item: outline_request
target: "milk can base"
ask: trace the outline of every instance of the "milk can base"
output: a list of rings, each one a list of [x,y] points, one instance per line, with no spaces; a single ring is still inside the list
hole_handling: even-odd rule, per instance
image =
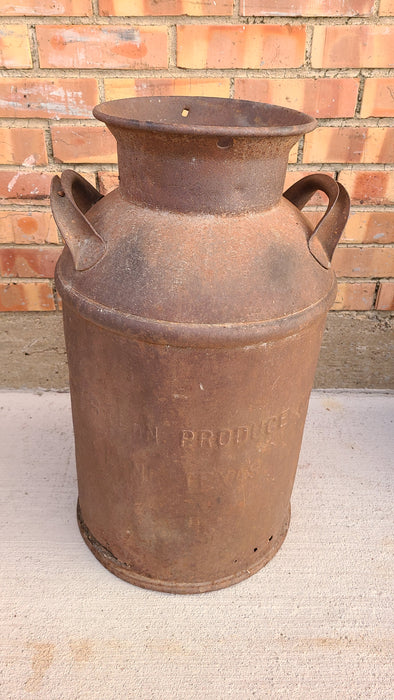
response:
[[[101,545],[91,533],[82,519],[80,508],[78,501],[77,512],[78,523],[81,534],[85,542],[99,562],[113,574],[126,581],[142,588],[171,593],[184,594],[202,593],[222,589],[238,583],[254,574],[266,565],[273,557],[282,545],[288,531],[290,520],[290,503],[284,522],[277,536],[272,541],[269,548],[259,560],[254,562],[248,569],[244,569],[233,575],[212,581],[198,582],[179,582],[165,581],[144,576],[135,572],[129,567],[115,558],[109,551]]]

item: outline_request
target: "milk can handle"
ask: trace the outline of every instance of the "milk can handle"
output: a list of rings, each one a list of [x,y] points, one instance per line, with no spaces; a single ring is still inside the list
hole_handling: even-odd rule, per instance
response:
[[[106,243],[84,215],[102,196],[93,186],[77,173],[71,170],[65,170],[60,177],[56,176],[52,179],[50,199],[54,218],[63,238],[71,253],[76,271],[88,270],[102,258],[106,250]]]
[[[297,182],[284,192],[283,196],[291,202],[301,210],[316,191],[321,190],[326,194],[329,200],[326,212],[315,228],[308,241],[309,250],[315,259],[325,268],[329,268],[334,252],[347,220],[349,214],[350,202],[348,194],[342,184],[337,182],[327,175],[319,173],[306,176]]]

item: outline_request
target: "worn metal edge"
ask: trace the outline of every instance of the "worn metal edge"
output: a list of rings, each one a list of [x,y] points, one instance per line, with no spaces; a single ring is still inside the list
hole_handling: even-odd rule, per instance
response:
[[[303,117],[303,121],[285,125],[263,125],[259,126],[247,125],[240,126],[230,125],[209,125],[188,123],[187,121],[168,122],[148,121],[129,117],[107,111],[108,105],[120,107],[120,113],[123,107],[130,104],[137,105],[147,103],[154,104],[162,101],[182,106],[186,108],[202,100],[211,105],[215,104],[219,108],[221,104],[228,102],[228,98],[214,97],[181,96],[157,96],[145,97],[122,98],[103,102],[95,106],[92,113],[95,118],[113,127],[165,133],[170,133],[177,136],[186,135],[209,136],[214,137],[223,135],[237,137],[257,137],[300,136],[315,129],[317,125],[316,119],[302,111],[282,106],[241,99],[231,99],[235,106],[239,105],[247,108],[250,104],[262,109],[268,107],[275,113],[285,113],[291,118]]]
[[[63,282],[59,269],[57,268],[55,275],[57,289],[61,295],[64,307],[69,305],[85,319],[103,328],[126,335],[147,343],[180,347],[198,347],[203,348],[226,347],[245,347],[279,339],[296,333],[326,313],[335,299],[337,284],[334,276],[329,292],[315,303],[290,315],[274,319],[258,322],[211,324],[178,322],[146,318],[115,310],[98,303],[80,294],[70,285]]]
[[[212,581],[198,582],[174,582],[151,578],[134,572],[131,567],[121,562],[106,548],[96,539],[87,526],[82,517],[80,505],[78,500],[77,507],[77,519],[80,532],[85,543],[96,558],[104,567],[117,577],[141,588],[176,594],[192,594],[210,592],[228,587],[240,582],[255,574],[271,560],[280,548],[284,541],[288,531],[291,517],[291,507],[290,503],[283,523],[278,533],[262,557],[247,569],[240,570],[237,574]]]

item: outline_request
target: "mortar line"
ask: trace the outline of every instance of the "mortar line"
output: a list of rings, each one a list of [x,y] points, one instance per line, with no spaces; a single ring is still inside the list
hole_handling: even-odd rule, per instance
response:
[[[169,26],[167,31],[168,41],[168,49],[167,47],[168,55],[167,59],[168,61],[168,69],[174,71],[178,68],[177,65],[177,28],[175,24]]]
[[[32,25],[65,26],[91,25],[104,26],[160,26],[174,24],[206,25],[210,24],[219,26],[227,24],[236,25],[268,24],[273,25],[288,25],[295,26],[299,25],[348,26],[378,26],[393,25],[394,17],[390,16],[377,16],[372,14],[361,16],[317,16],[261,15],[215,15],[161,15],[105,16],[92,14],[88,16],[24,15],[4,15],[0,14],[0,24],[17,25],[25,25],[27,21]]]

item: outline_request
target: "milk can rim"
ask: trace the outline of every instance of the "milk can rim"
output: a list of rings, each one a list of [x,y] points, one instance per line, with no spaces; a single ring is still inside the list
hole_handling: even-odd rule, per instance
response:
[[[108,101],[98,104],[93,110],[93,115],[99,120],[104,122],[109,126],[134,130],[141,130],[186,135],[216,136],[221,135],[236,137],[258,137],[302,135],[316,128],[317,124],[315,119],[303,112],[278,105],[267,103],[226,98],[187,96],[153,96],[151,97],[134,97]],[[244,119],[260,116],[263,123],[264,114],[272,118],[276,116],[280,123],[241,125],[231,124],[200,124],[187,121],[190,111],[196,106],[207,109],[229,107],[230,103],[234,113],[238,112]],[[179,115],[179,120],[155,120],[155,108],[163,109],[163,105],[171,109],[177,108]],[[131,108],[135,112],[140,109],[141,118],[132,118],[127,115]],[[151,111],[152,119],[146,118]]]

